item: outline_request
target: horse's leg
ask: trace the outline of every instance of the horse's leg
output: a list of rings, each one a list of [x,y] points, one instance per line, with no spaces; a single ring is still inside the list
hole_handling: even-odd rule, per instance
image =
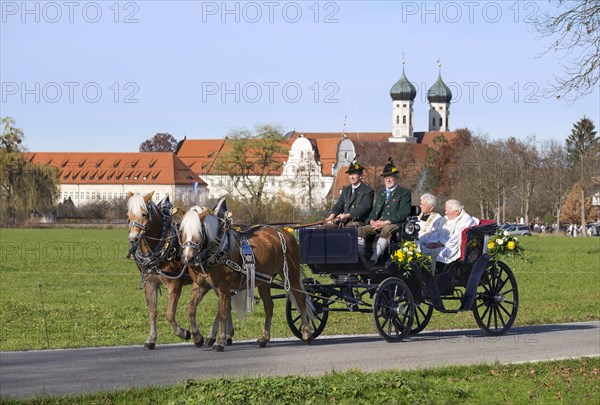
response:
[[[209,285],[205,282],[201,282],[199,285],[195,280],[192,289],[192,295],[188,310],[188,314],[190,319],[190,328],[192,336],[193,341],[196,347],[202,347],[204,344],[204,338],[201,333],[197,324],[197,308],[200,302],[206,293],[209,289]]]
[[[312,333],[310,329],[308,316],[307,301],[301,281],[298,279],[291,280],[291,290],[289,294],[291,298],[295,301],[295,304],[300,312],[301,316],[301,326],[300,330],[302,335],[302,340],[309,345],[312,341]]]
[[[217,312],[214,321],[212,325],[211,330],[207,336],[207,345],[211,346],[215,343],[218,334],[220,321],[219,310],[219,304],[217,304]],[[232,313],[230,312],[227,319],[226,342],[227,346],[231,346],[233,341],[232,339],[234,335],[234,328],[232,318]]]
[[[263,285],[258,286],[259,295],[263,302],[265,315],[265,322],[263,332],[261,337],[257,340],[256,345],[257,347],[262,348],[266,347],[270,340],[271,322],[272,324],[273,310],[274,306],[272,296],[271,297],[270,285],[266,284],[261,284]]]
[[[145,349],[155,349],[157,338],[157,296],[159,284],[154,281],[145,280],[144,285],[144,292],[146,304],[148,308],[150,330],[149,335],[144,345]]]
[[[213,351],[223,352],[226,339],[226,333],[228,317],[231,313],[231,298],[228,290],[224,292],[222,291],[218,291],[219,298],[219,302],[218,315],[220,319],[220,331],[218,339],[213,346]]]
[[[173,330],[174,334],[182,339],[189,340],[190,338],[190,331],[182,328],[179,325],[176,321],[176,314],[178,302],[179,298],[180,298],[183,284],[180,280],[169,280],[167,283],[168,294],[168,298],[166,318]]]

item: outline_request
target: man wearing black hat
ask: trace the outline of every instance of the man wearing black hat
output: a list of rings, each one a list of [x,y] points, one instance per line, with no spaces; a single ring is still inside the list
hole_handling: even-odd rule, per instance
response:
[[[380,235],[370,260],[371,265],[375,264],[381,255],[386,249],[393,234],[408,217],[411,209],[411,195],[409,190],[398,186],[398,169],[394,167],[392,158],[390,157],[381,175],[384,179],[385,188],[377,193],[373,208],[370,215],[367,220],[367,225],[358,229],[358,244],[359,252],[365,254],[366,243],[371,243],[375,236]]]
[[[374,190],[370,187],[362,182],[363,167],[354,160],[346,172],[349,176],[349,179],[351,184],[343,188],[340,197],[332,209],[330,215],[325,219],[326,224],[339,224],[356,227],[364,225],[369,214],[372,208],[374,196]]]

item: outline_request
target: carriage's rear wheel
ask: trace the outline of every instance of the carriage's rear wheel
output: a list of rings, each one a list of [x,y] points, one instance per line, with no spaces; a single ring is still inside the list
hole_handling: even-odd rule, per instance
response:
[[[419,305],[415,305],[414,310],[414,317],[412,327],[408,335],[415,335],[425,329],[431,318],[434,310],[433,306],[422,301]]]
[[[375,326],[378,331],[379,335],[389,342],[395,342],[403,339],[410,332],[414,316],[414,302],[409,288],[403,280],[391,276],[379,284],[375,293],[373,300],[373,317]]]
[[[472,310],[476,321],[480,328],[488,335],[502,335],[510,329],[516,317],[518,309],[518,292],[516,280],[512,271],[506,264],[500,261],[490,261],[482,275],[477,291],[475,302]]]
[[[304,288],[309,294],[306,295],[307,299],[307,305],[312,311],[314,315],[314,319],[309,319],[310,328],[313,332],[312,339],[317,338],[323,331],[327,322],[329,313],[328,309],[329,301],[325,293],[318,288],[319,282],[315,280],[310,280],[310,283],[305,283]],[[288,297],[286,300],[286,317],[289,328],[296,337],[302,340],[302,334],[300,330],[301,326],[301,316],[299,312]]]

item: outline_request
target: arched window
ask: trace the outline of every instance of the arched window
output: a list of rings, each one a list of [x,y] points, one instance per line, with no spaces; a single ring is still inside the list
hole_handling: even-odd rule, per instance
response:
[[[403,118],[403,124],[406,124],[406,115],[404,115]]]
[[[434,116],[432,119],[432,126],[435,126],[436,125],[436,121]]]
[[[440,127],[444,126],[443,125],[443,118],[440,118],[439,124],[440,122]]]
[[[397,114],[396,119],[396,124],[399,124],[399,117]]]

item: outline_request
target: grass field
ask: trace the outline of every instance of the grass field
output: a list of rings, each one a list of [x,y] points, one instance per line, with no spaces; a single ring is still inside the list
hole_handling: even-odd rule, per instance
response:
[[[600,402],[600,358],[567,360],[530,364],[506,365],[495,364],[407,371],[388,371],[368,373],[360,371],[328,374],[316,377],[302,377],[298,376],[247,378],[222,378],[197,381],[189,380],[171,387],[157,387],[104,392],[74,396],[40,397],[18,401],[2,400],[7,404],[238,404],[252,405],[277,404],[451,404],[591,404]]]
[[[34,349],[143,344],[148,334],[147,311],[140,285],[139,273],[134,263],[126,258],[127,248],[127,230],[67,229],[1,229],[0,234],[0,351]],[[520,261],[509,262],[515,273],[520,291],[520,309],[515,325],[595,320],[600,318],[600,238],[531,237],[523,239],[531,264]],[[375,333],[370,314],[336,312],[330,315],[324,334]],[[427,329],[476,328],[472,313],[453,314],[435,313]],[[262,305],[258,305],[255,313],[251,314],[243,324],[237,324],[236,339],[258,338],[263,322]],[[199,323],[204,332],[215,317],[216,297],[210,293],[200,306]],[[283,299],[276,302],[272,337],[292,336],[285,320]],[[179,342],[164,319],[166,298],[160,297],[158,343]],[[186,289],[181,300],[178,320],[185,328],[189,323],[186,312],[191,289]]]

